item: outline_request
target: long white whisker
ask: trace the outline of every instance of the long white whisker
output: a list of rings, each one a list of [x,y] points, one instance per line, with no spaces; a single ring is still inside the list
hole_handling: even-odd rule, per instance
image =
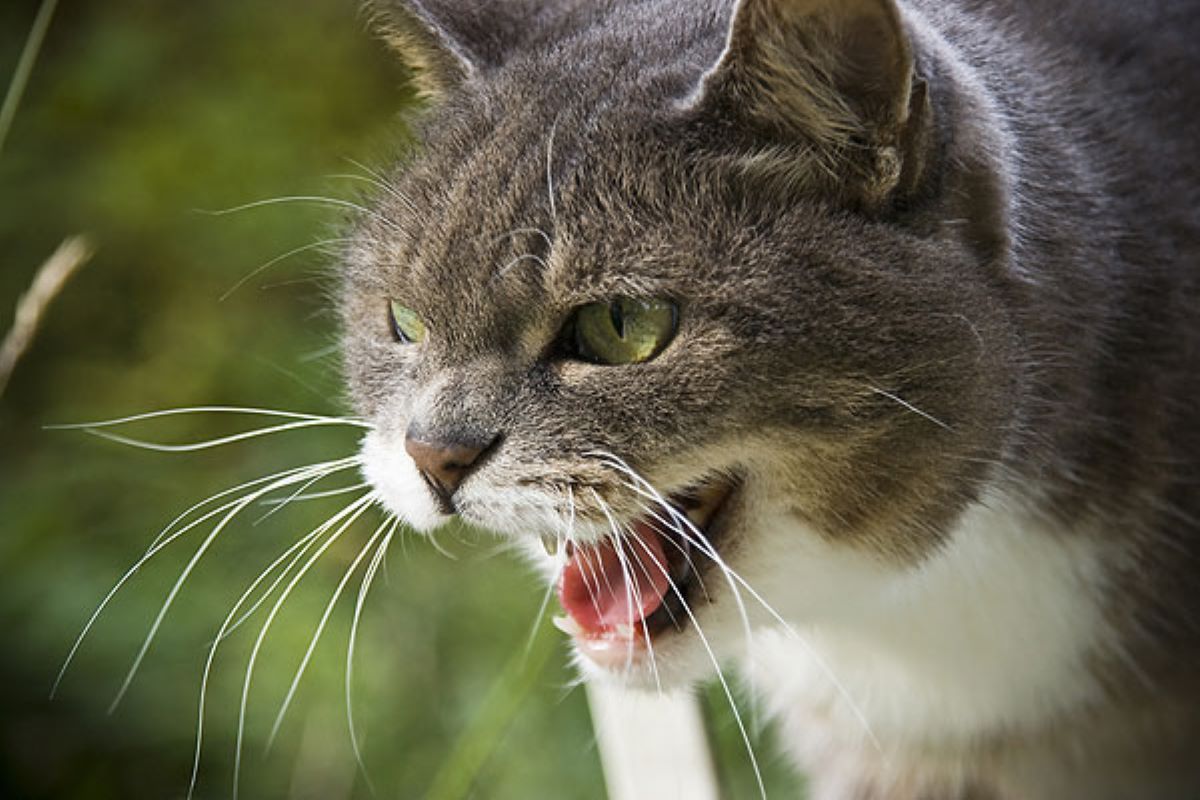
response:
[[[356,729],[353,714],[352,692],[355,648],[362,611],[368,594],[400,523],[399,518],[393,518],[391,528],[377,549],[368,567],[358,591],[348,640],[345,676],[345,688],[347,720],[352,747],[358,766],[371,793],[375,794],[374,787],[367,771]]]
[[[662,503],[680,524],[675,530],[698,548],[720,568],[727,580],[731,579],[741,585],[784,630],[807,651],[850,708],[877,752],[883,754],[884,750],[868,721],[858,704],[830,667],[810,643],[768,603],[754,587],[728,565],[712,545],[685,515],[680,515],[670,504],[663,501],[657,490],[620,459],[612,454],[599,453],[622,471],[647,488],[649,495]],[[626,484],[630,488],[641,493],[639,486]],[[740,600],[740,593],[735,591],[734,596]],[[692,533],[684,531],[685,525]],[[744,606],[738,610],[744,614]]]
[[[600,588],[599,579],[595,572],[595,566],[587,556],[583,556],[580,561],[582,568],[580,574],[589,595],[590,602],[598,617],[601,616],[598,600],[598,595]],[[592,580],[587,580],[590,573]]]
[[[646,567],[636,555],[635,553],[625,554],[623,545],[616,548],[623,572],[627,575],[627,585],[631,579],[634,592],[639,594],[637,576],[628,566],[628,561],[632,560],[637,566],[650,584],[653,585],[653,581]],[[656,655],[646,619],[643,615],[640,622],[649,657],[651,669],[658,694],[662,696],[663,690],[661,679],[657,665]],[[623,525],[621,530],[625,533],[624,539],[634,540],[634,535]],[[673,620],[673,614],[667,609]],[[630,608],[632,604],[630,599]]]
[[[247,666],[240,702],[236,743],[232,797],[237,800],[239,793],[240,775],[248,697],[255,665],[262,646],[275,618],[295,587],[309,570],[320,558],[361,515],[377,500],[377,496],[371,491],[352,503],[338,515],[343,519],[336,531],[323,542],[296,573],[284,588],[269,612],[252,649]]]
[[[512,259],[496,273],[496,277],[502,277],[510,271],[514,267],[523,261],[533,261],[539,264],[545,270],[549,268],[546,260],[537,255],[533,254],[523,254]]]
[[[260,505],[278,508],[296,502],[303,502],[339,496],[355,492],[370,486],[369,482],[361,482],[352,485],[318,492],[304,493],[294,493],[286,498],[274,498],[261,501]]]
[[[347,200],[316,195],[295,195],[263,199],[221,209],[193,209],[197,213],[212,216],[225,216],[249,210],[276,205],[292,203],[307,203],[346,208],[366,214],[374,215],[370,209],[360,204]]]
[[[499,236],[492,240],[493,245],[504,239],[513,237],[522,234],[536,234],[543,240],[549,250],[553,247],[553,241],[550,236],[546,232],[539,228],[529,227],[517,228]]]
[[[309,644],[282,703],[267,740],[267,749],[272,746],[302,678],[311,660],[312,656],[336,605],[352,576],[369,553],[373,553],[375,544],[384,534],[384,532],[393,521],[385,518],[358,553],[344,573],[336,587],[321,616]]]
[[[524,659],[527,660],[534,644],[536,637],[549,605],[550,599],[554,591],[555,586],[555,582],[550,582],[544,592],[537,612],[534,619],[524,650]]]
[[[636,586],[636,579],[629,570],[622,552],[623,546],[621,528],[600,495],[594,488],[589,488],[608,522],[612,533],[612,545],[615,552],[624,577],[624,588],[628,607],[633,609],[633,590]],[[627,673],[632,670],[633,648],[628,648],[625,668]],[[609,592],[613,592],[613,588],[609,582]],[[607,572],[604,579],[608,582]]]
[[[416,213],[417,208],[411,198],[398,191],[395,187],[390,184],[386,176],[377,170],[371,168],[351,158],[346,158],[347,162],[366,173],[370,178],[358,177],[364,179],[373,179],[373,183],[399,202],[411,213]]]
[[[206,498],[190,507],[175,518],[160,532],[147,548],[147,553],[155,549],[170,533],[174,527],[195,511],[215,501],[253,486],[263,484],[284,476],[305,472],[315,464],[291,468],[272,475],[260,477],[234,487],[228,488]],[[330,475],[359,463],[359,457],[349,457],[344,465],[326,473],[322,473],[322,477]],[[261,502],[267,503],[272,501],[265,500]]]
[[[642,496],[653,500],[665,510],[677,522],[668,525],[716,563],[733,590],[733,595],[745,633],[747,649],[750,645],[751,629],[748,613],[744,601],[731,578],[729,569],[716,550],[696,528],[686,516],[679,513],[650,483],[619,457],[606,452],[602,458],[645,488],[641,489],[637,486],[630,486]],[[681,526],[685,523],[693,532],[695,536],[687,536]]]
[[[192,506],[169,523],[156,537],[145,553],[122,575],[97,606],[81,630],[69,651],[57,675],[50,693],[51,700],[55,697],[63,679],[82,644],[101,615],[118,592],[145,564],[159,552],[192,528],[236,505],[238,501],[232,501],[209,512],[182,529],[171,534],[172,529],[193,512],[211,502],[257,485],[304,474],[314,467],[310,466],[294,468],[273,475],[261,477],[222,491]]]
[[[336,514],[294,543],[261,572],[255,580],[246,588],[225,617],[210,647],[202,675],[198,706],[196,739],[192,771],[187,798],[191,800],[197,783],[202,749],[207,690],[218,646],[262,606],[315,542],[336,523],[340,516]],[[234,622],[238,612],[259,586],[277,570],[285,561],[289,561],[257,601]],[[349,504],[341,510],[346,513]]]
[[[212,544],[229,523],[246,507],[264,495],[297,480],[305,480],[307,475],[280,479],[243,497],[231,505],[233,506],[208,534],[186,565],[171,589],[151,626],[135,659],[112,703],[109,708],[110,713],[116,709],[131,684],[165,617],[186,580]],[[328,462],[314,469],[314,472],[337,465],[340,462]],[[159,546],[164,546],[171,540],[166,540]]]
[[[868,384],[868,388],[874,393],[896,403],[912,413],[917,415],[948,431],[954,431],[951,426],[907,401],[895,394],[875,386]]]
[[[685,612],[689,617],[715,669],[717,677],[731,710],[752,767],[762,800],[767,800],[767,793],[758,762],[747,730],[728,683],[712,648],[698,621],[679,588],[670,579],[669,573],[666,568],[646,545],[638,539],[634,539],[635,543],[641,546],[656,567],[667,577],[670,588],[682,605]]]
[[[677,542],[671,536],[665,536],[665,541],[681,554],[687,563],[702,593],[707,600],[711,598],[698,567],[690,552],[691,548]],[[639,508],[646,516],[663,527],[659,530],[666,529],[679,534],[684,538],[684,544],[691,544],[678,529],[678,523],[666,519],[647,503],[639,501]],[[625,482],[624,485],[637,491],[637,487]]]
[[[256,525],[273,515],[285,507],[297,503],[307,503],[312,500],[321,500],[340,497],[344,494],[350,494],[361,491],[371,485],[365,481],[348,486],[344,486],[334,489],[327,489],[321,492],[307,492],[298,489],[286,498],[270,498],[260,501],[259,505],[269,507],[270,512],[254,521]],[[312,481],[307,483],[306,488],[310,487],[320,481]]]
[[[114,427],[139,422],[183,415],[219,413],[254,416],[268,416],[296,420],[319,420],[332,424],[341,424],[368,429],[372,429],[373,425],[365,421],[351,417],[339,417],[252,407],[222,406],[195,406],[166,409],[106,420],[79,423],[55,424],[44,426],[46,430],[81,430]]]
[[[437,552],[446,558],[452,561],[457,561],[458,557],[444,547],[437,538],[434,531],[429,531],[424,534],[426,539]]]
[[[295,256],[312,250],[331,245],[347,243],[352,240],[344,237],[321,240],[297,247],[271,259],[257,267],[239,280],[220,296],[217,302],[223,302],[248,282],[277,264]]]
[[[384,226],[394,231],[400,230],[396,223],[379,213],[363,205],[344,199],[313,195],[297,195],[268,198],[222,209],[195,209],[196,213],[219,217],[270,206],[293,203],[307,203],[351,210],[376,220]]]
[[[81,429],[87,434],[118,443],[146,450],[169,453],[193,452],[217,447],[279,433],[306,428],[345,424],[322,420],[302,420],[253,430],[194,443],[169,445],[133,438],[103,430],[87,428]]]

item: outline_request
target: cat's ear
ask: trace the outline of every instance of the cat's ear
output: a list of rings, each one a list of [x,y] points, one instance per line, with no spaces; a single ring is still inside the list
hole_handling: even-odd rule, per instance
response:
[[[397,52],[412,71],[414,81],[421,94],[434,98],[439,98],[479,72],[493,65],[501,58],[498,35],[503,27],[493,13],[490,25],[486,6],[495,4],[472,2],[464,0],[366,0],[366,9],[373,26],[387,43]]]
[[[913,51],[895,0],[738,0],[732,15],[726,47],[716,65],[706,73],[689,104],[698,111],[742,122],[772,144],[801,152],[821,170],[851,184],[862,201],[875,205],[913,181],[920,170],[921,146],[930,116],[925,84],[915,76]]]

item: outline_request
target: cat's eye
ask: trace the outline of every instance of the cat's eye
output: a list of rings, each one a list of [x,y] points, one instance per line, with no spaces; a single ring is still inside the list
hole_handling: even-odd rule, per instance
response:
[[[660,299],[619,298],[609,302],[592,303],[579,308],[573,320],[571,344],[577,357],[600,364],[613,365],[637,364],[647,361],[659,354],[673,338],[678,324],[678,310],[674,303]]]
[[[407,344],[414,344],[422,342],[426,338],[427,329],[421,317],[413,310],[393,300],[389,304],[389,323],[393,334],[398,341]]]

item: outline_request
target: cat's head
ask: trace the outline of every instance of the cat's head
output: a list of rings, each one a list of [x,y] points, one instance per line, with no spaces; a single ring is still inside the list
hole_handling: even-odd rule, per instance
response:
[[[367,474],[391,510],[416,529],[431,530],[455,516],[536,548],[546,539],[571,630],[589,668],[649,679],[689,678],[741,644],[741,627],[832,614],[870,586],[837,585],[847,563],[882,577],[911,567],[934,549],[987,478],[986,463],[997,455],[1013,379],[1008,354],[1002,176],[988,164],[987,139],[963,120],[970,99],[954,92],[937,59],[890,0],[799,0],[572,2],[381,0],[374,6],[386,36],[407,58],[432,102],[417,124],[417,150],[390,174],[347,249],[342,301],[348,379],[357,410],[375,426],[363,445]]]

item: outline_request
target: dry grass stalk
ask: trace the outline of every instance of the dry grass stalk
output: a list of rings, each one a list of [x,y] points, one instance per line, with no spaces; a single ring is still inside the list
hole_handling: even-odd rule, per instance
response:
[[[30,347],[48,307],[70,279],[91,257],[94,251],[92,246],[85,237],[77,236],[66,239],[38,271],[28,291],[19,299],[13,325],[0,347],[0,395],[3,395],[14,368]]]

